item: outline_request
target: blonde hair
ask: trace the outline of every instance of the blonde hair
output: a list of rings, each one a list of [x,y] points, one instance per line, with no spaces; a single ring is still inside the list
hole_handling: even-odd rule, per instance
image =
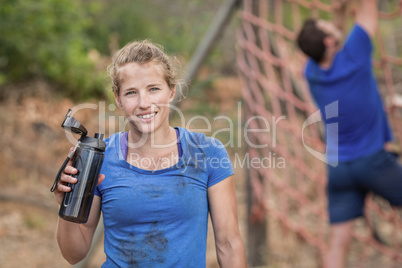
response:
[[[171,89],[179,85],[179,91],[181,91],[180,83],[177,77],[177,74],[172,65],[172,61],[169,57],[165,52],[163,47],[159,44],[155,44],[148,40],[144,40],[142,41],[134,41],[127,44],[125,46],[115,53],[112,59],[112,63],[108,67],[108,72],[111,79],[112,85],[112,90],[119,94],[120,90],[120,81],[118,73],[120,67],[128,63],[136,63],[140,64],[147,63],[153,61],[161,65],[163,69],[164,73],[164,77],[167,84]]]

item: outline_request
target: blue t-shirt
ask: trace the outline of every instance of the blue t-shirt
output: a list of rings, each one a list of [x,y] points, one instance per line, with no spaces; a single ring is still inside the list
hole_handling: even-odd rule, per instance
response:
[[[329,163],[335,163],[349,161],[372,154],[382,149],[385,142],[392,139],[392,135],[378,90],[374,74],[373,75],[371,54],[373,49],[371,41],[369,36],[361,26],[355,25],[351,31],[343,48],[335,56],[332,66],[328,69],[323,69],[314,61],[310,59],[306,65],[305,73],[313,98],[320,110],[326,129],[327,159]]]
[[[180,137],[183,154],[178,163],[173,166],[154,171],[144,170],[129,164],[121,153],[121,132],[113,135],[106,140],[107,147],[101,173],[105,174],[105,179],[97,188],[96,195],[101,196],[101,206],[105,231],[105,239],[104,246],[107,259],[102,267],[206,267],[206,247],[208,216],[209,210],[207,192],[208,188],[223,180],[233,174],[232,166],[228,155],[222,143],[216,139],[207,137],[203,134],[191,132],[179,127]]]

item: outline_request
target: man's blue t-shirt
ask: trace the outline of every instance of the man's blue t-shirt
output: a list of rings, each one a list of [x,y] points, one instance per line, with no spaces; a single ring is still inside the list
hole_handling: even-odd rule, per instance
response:
[[[207,137],[203,134],[191,132],[179,127],[181,145],[184,153],[177,163],[173,166],[154,171],[144,170],[129,164],[122,155],[120,142],[121,132],[117,133],[106,139],[105,157],[101,172],[105,177],[104,181],[98,186],[95,194],[101,197],[101,206],[105,231],[105,251],[107,259],[102,267],[206,267],[206,247],[208,216],[209,210],[207,192],[208,188],[223,180],[233,174],[232,166],[228,155],[222,143],[216,139]],[[130,155],[131,160],[144,161],[134,155]]]
[[[331,68],[323,69],[314,61],[310,59],[306,65],[305,73],[313,98],[321,112],[326,128],[327,159],[329,163],[335,163],[349,161],[372,154],[382,149],[385,142],[392,139],[391,131],[388,123],[372,69],[371,55],[373,47],[369,36],[361,26],[355,24],[343,48],[336,54]]]

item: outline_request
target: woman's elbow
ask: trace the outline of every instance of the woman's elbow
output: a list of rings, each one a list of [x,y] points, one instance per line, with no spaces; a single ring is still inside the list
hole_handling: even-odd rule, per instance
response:
[[[59,247],[62,255],[65,260],[72,265],[76,264],[83,260],[87,255],[89,251],[89,248],[85,247],[74,247],[70,245],[63,245],[59,244]]]
[[[66,254],[62,252],[62,255],[63,257],[69,264],[74,265],[82,261],[86,256],[86,254]]]

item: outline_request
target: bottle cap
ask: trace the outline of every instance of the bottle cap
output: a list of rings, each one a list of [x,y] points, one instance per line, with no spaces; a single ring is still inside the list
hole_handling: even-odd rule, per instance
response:
[[[78,134],[82,136],[86,136],[88,132],[84,126],[78,121],[73,117],[71,115],[72,111],[73,110],[69,109],[63,122],[61,126],[62,127],[65,129],[70,131],[76,134]]]
[[[65,129],[81,136],[79,139],[80,145],[81,146],[85,146],[94,148],[104,152],[106,147],[106,143],[103,140],[104,134],[99,133],[95,133],[94,137],[89,137],[87,136],[88,132],[86,128],[77,120],[73,117],[71,115],[72,111],[73,110],[69,109],[64,120],[64,121],[61,126]]]

